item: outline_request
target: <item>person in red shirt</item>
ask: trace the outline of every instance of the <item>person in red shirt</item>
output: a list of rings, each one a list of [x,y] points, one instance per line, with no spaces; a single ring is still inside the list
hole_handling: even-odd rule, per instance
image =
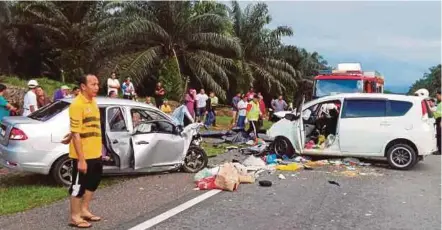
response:
[[[255,94],[254,89],[252,86],[246,94],[247,99],[248,97],[248,101],[250,101],[254,98]]]

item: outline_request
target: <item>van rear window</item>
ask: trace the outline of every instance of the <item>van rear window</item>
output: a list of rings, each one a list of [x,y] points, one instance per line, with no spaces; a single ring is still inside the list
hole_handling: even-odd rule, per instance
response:
[[[28,117],[35,120],[42,121],[46,121],[57,115],[68,107],[69,107],[70,103],[63,101],[56,101],[52,103],[45,106],[30,114]]]
[[[387,111],[387,116],[402,116],[406,114],[409,111],[413,104],[411,102],[403,101],[391,100],[389,101],[390,105],[390,109],[388,110]]]

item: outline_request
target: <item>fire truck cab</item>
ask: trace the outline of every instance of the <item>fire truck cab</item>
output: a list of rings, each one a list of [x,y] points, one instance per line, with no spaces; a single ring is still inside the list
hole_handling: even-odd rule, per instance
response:
[[[342,93],[384,93],[384,77],[377,71],[362,71],[361,65],[358,63],[343,63],[338,65],[338,70],[328,70],[320,71],[319,75],[314,78],[313,98],[315,98]]]

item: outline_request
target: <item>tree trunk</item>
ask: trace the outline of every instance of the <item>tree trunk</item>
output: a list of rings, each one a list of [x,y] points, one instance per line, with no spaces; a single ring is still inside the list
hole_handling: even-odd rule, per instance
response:
[[[186,93],[187,93],[187,87],[189,78],[187,77],[183,78],[181,72],[181,67],[176,53],[175,49],[172,48],[173,56],[174,59],[176,63],[176,65],[178,68],[178,72],[179,74],[181,79],[185,81],[184,82],[183,94],[181,98],[181,101],[184,101]]]

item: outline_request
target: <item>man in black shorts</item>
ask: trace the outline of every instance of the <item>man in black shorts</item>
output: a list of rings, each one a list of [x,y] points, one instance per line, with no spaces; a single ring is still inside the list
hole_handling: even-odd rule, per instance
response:
[[[87,228],[92,226],[88,221],[101,221],[100,217],[94,215],[90,212],[89,205],[94,193],[98,187],[101,180],[102,170],[103,172],[101,157],[102,141],[100,119],[100,113],[97,105],[95,99],[99,89],[99,82],[95,75],[89,74],[79,78],[79,83],[81,91],[78,96],[74,99],[69,108],[70,124],[70,128],[71,132],[70,137],[69,157],[73,159],[72,183],[69,189],[71,208],[71,216],[70,225],[81,228]]]

